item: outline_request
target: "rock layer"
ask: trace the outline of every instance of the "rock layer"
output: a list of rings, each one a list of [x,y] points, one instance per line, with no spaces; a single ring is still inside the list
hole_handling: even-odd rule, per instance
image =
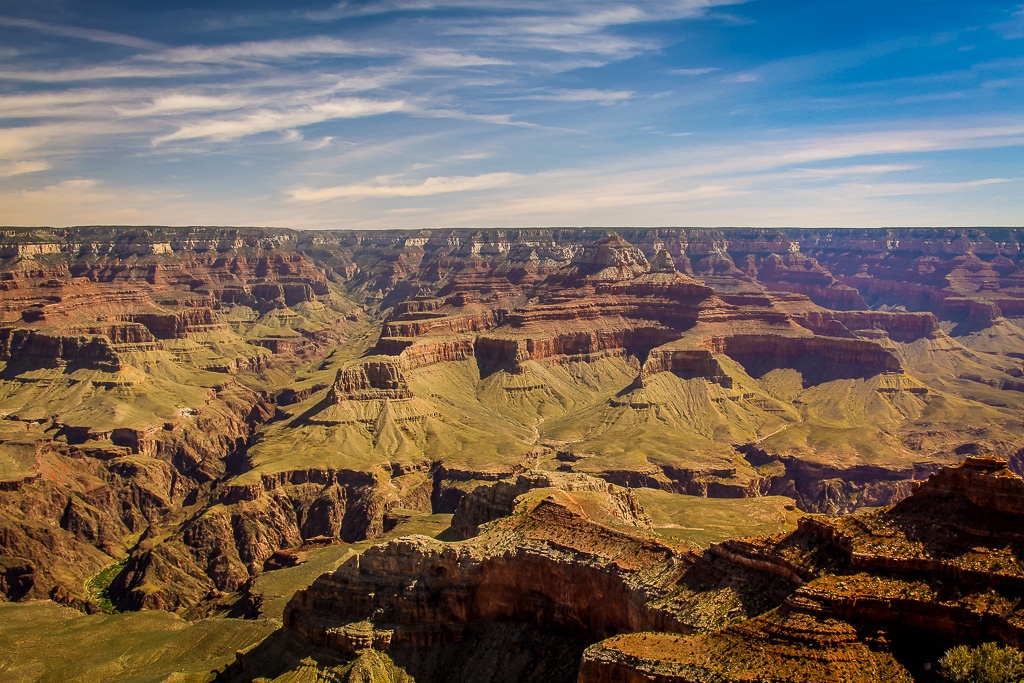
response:
[[[285,612],[286,630],[321,648],[352,653],[366,647],[393,652],[415,676],[417,654],[467,641],[488,623],[515,622],[579,633],[595,642],[582,656],[578,681],[678,681],[682,683],[833,680],[910,682],[949,645],[985,639],[1020,646],[1023,632],[1017,594],[1024,585],[1017,552],[1024,481],[1008,471],[1004,460],[973,457],[959,467],[942,470],[920,485],[907,500],[879,512],[844,518],[806,517],[790,535],[722,543],[700,554],[676,551],[626,523],[613,528],[595,521],[595,513],[618,508],[606,495],[579,489],[584,482],[558,481],[568,490],[545,488],[520,493],[512,516],[483,525],[479,537],[449,544],[423,537],[405,537],[370,550],[296,594]],[[497,484],[482,501],[508,489]],[[527,484],[523,478],[504,487]]]

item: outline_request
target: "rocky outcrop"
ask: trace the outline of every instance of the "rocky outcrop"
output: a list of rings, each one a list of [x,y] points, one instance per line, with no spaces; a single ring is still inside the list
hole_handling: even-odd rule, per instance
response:
[[[520,623],[539,632],[588,640],[638,629],[685,632],[725,623],[741,614],[756,614],[787,593],[783,579],[751,571],[716,556],[702,557],[672,549],[621,517],[622,494],[584,479],[536,473],[488,487],[459,513],[465,518],[489,516],[517,487],[551,483],[570,489],[530,489],[521,496],[513,515],[484,525],[479,536],[458,543],[444,543],[420,536],[406,537],[368,550],[294,596],[285,613],[286,632],[300,636],[308,645],[350,654],[366,647],[387,651],[419,680],[434,680],[439,670],[464,681],[468,673],[456,663],[475,659],[474,655],[459,652],[460,642],[473,648],[494,624]],[[535,671],[522,670],[520,680],[542,680],[552,663],[546,653]],[[456,661],[439,664],[426,652],[442,652]],[[618,519],[614,528],[598,522],[594,518]],[[704,588],[718,594],[708,601],[699,595]],[[638,507],[629,513],[644,520]]]
[[[648,377],[663,372],[673,372],[688,378],[701,377],[727,388],[731,388],[733,382],[731,377],[725,372],[720,363],[708,349],[674,349],[668,348],[652,350],[642,368],[639,378],[641,383]]]
[[[1024,585],[1017,554],[1024,480],[1009,472],[1003,460],[972,457],[959,467],[942,470],[920,485],[906,501],[878,512],[846,518],[805,518],[791,535],[724,542],[699,555],[678,552],[625,527],[614,529],[595,522],[585,499],[600,492],[555,490],[541,498],[522,497],[513,515],[484,525],[479,536],[452,544],[413,536],[373,548],[296,594],[285,612],[286,630],[319,647],[350,653],[368,647],[395,653],[415,676],[419,653],[470,641],[483,624],[511,621],[581,633],[596,642],[581,657],[579,681],[804,681],[832,680],[909,682],[952,643],[992,638],[1019,647],[1024,630],[1015,597]],[[500,482],[466,501],[464,519],[489,517],[530,474],[519,481]],[[743,607],[726,598],[724,576]]]
[[[230,456],[271,412],[256,393],[233,384],[216,390],[197,413],[156,430],[114,430],[113,435],[122,445],[99,449],[52,441],[23,444],[22,448],[37,450],[31,469],[36,476],[24,476],[18,486],[0,487],[0,545],[8,555],[23,558],[33,566],[31,586],[22,595],[7,594],[9,598],[49,598],[73,606],[89,608],[91,598],[84,589],[85,579],[122,560],[127,561],[123,582],[131,575],[139,584],[159,581],[160,575],[147,573],[146,541],[173,527],[180,509],[203,492],[203,484],[224,477]],[[126,607],[135,604],[123,597],[127,585],[115,582],[110,594]],[[166,586],[171,593],[187,593],[187,583]]]
[[[713,352],[731,357],[743,363],[755,376],[770,368],[802,366],[808,369],[804,380],[811,383],[818,383],[844,377],[865,377],[887,372],[901,373],[903,369],[898,359],[889,351],[878,344],[868,340],[835,338],[814,336],[802,337],[775,335],[751,335],[740,334],[726,337],[714,337],[703,342],[704,347]]]
[[[121,360],[105,336],[61,336],[20,329],[0,328],[0,359],[16,364],[31,366],[54,364],[80,364],[108,372],[117,372],[121,367]]]
[[[943,497],[968,502],[988,512],[1024,516],[1024,488],[1019,477],[1011,471],[1006,460],[990,456],[968,456],[961,467],[942,469],[919,486],[914,495],[915,504],[926,505],[928,500],[940,501]]]
[[[774,614],[731,627],[719,633],[683,639],[659,633],[626,634],[597,643],[583,653],[578,679],[579,683],[739,683],[753,680],[774,683],[816,683],[820,681],[841,680],[857,683],[910,683],[914,680],[903,665],[890,653],[878,651],[862,641],[854,628],[845,623],[799,615],[778,616]]]
[[[387,359],[362,361],[355,366],[339,370],[328,397],[333,404],[343,401],[361,401],[387,399],[399,400],[412,398],[412,393],[407,384],[399,363]]]
[[[463,497],[452,518],[450,534],[455,539],[469,538],[477,534],[481,525],[513,514],[519,497],[533,490],[550,488],[568,492],[582,492],[608,494],[607,510],[622,524],[639,528],[651,528],[651,522],[632,491],[584,474],[530,471],[505,480],[479,486]]]
[[[952,643],[991,639],[1020,647],[1024,630],[1014,597],[1024,584],[1016,554],[1024,481],[1009,471],[1004,460],[971,457],[960,467],[943,469],[921,484],[909,498],[884,512],[839,519],[809,518],[802,520],[791,546],[760,542],[716,546],[709,552],[727,555],[742,566],[787,576],[795,589],[777,610],[714,634],[691,637],[644,634],[621,636],[595,645],[584,653],[580,681],[742,681],[754,674],[767,681],[817,680],[839,677],[854,681],[908,681]],[[825,564],[808,574],[806,561],[815,554]],[[906,646],[919,643],[908,659]],[[900,650],[900,662],[891,653]],[[925,636],[930,645],[919,646]]]
[[[22,558],[7,556],[0,556],[0,599],[12,601],[16,601],[28,595],[33,589],[35,582],[35,568],[31,561]]]
[[[191,333],[208,330],[218,323],[213,311],[206,307],[187,308],[174,313],[161,314],[157,313],[145,313],[129,314],[125,316],[126,320],[143,325],[155,338],[164,339],[180,339]]]
[[[862,336],[882,332],[892,339],[900,342],[909,343],[920,339],[934,337],[940,330],[937,318],[932,313],[897,313],[874,311],[846,311],[812,310],[794,314],[794,319],[801,325],[819,334],[829,336]]]
[[[449,546],[425,537],[408,537],[368,551],[320,579],[310,589],[297,593],[285,611],[285,626],[315,644],[349,652],[369,645],[382,650],[440,645],[458,641],[469,624],[499,620],[514,620],[605,635],[638,628],[679,630],[687,628],[671,611],[647,606],[644,596],[652,591],[665,591],[672,577],[685,569],[686,560],[658,542],[591,524],[573,508],[573,495],[554,493],[533,505],[529,512],[475,540]],[[610,561],[619,569],[608,573],[603,567]],[[369,630],[359,625],[367,620],[373,624]],[[643,577],[655,582],[647,586]]]

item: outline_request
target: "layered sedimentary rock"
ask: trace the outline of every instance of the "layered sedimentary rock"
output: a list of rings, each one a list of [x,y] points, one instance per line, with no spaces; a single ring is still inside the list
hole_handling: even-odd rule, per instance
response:
[[[476,534],[481,526],[497,519],[511,515],[515,510],[517,499],[522,495],[535,489],[555,489],[569,493],[577,492],[607,494],[607,510],[618,523],[643,528],[650,528],[652,524],[631,489],[616,486],[586,475],[555,472],[530,471],[510,479],[479,486],[462,498],[451,521],[451,537],[468,538]]]
[[[34,568],[30,584],[18,597],[36,598],[47,597],[81,607],[88,606],[89,596],[83,592],[82,577],[97,573],[115,560],[125,560],[132,542],[136,555],[128,559],[128,571],[143,557],[148,535],[173,523],[181,507],[197,496],[208,483],[225,475],[227,459],[270,412],[257,393],[236,385],[212,393],[206,406],[170,425],[148,433],[122,429],[106,435],[106,446],[94,445],[86,435],[23,445],[37,449],[34,461],[26,466],[27,476],[0,489],[0,536],[3,540],[4,555],[25,560]],[[18,438],[31,437],[31,432]]]
[[[527,490],[516,499],[512,516],[485,524],[478,537],[450,544],[423,537],[402,538],[370,550],[296,594],[286,610],[285,629],[311,645],[344,655],[369,647],[388,652],[421,681],[437,680],[438,665],[426,654],[439,648],[458,660],[460,642],[480,644],[473,636],[495,623],[526,623],[535,628],[575,632],[594,643],[581,656],[578,681],[677,681],[681,683],[848,680],[910,682],[952,644],[989,639],[1020,647],[1024,631],[1018,596],[1024,580],[1018,555],[1024,481],[1009,471],[1004,460],[974,456],[927,479],[907,500],[879,512],[845,518],[805,517],[798,530],[788,535],[725,542],[700,554],[673,549],[623,519],[610,525],[596,520],[618,508],[605,494],[579,490],[584,482],[532,480],[565,487]],[[496,486],[476,503],[465,498],[467,516],[488,515],[481,506],[527,480]],[[448,666],[449,680],[463,680],[457,662]]]
[[[825,570],[808,576],[777,610],[717,633],[695,637],[631,635],[596,644],[584,654],[580,681],[647,680],[691,682],[747,680],[754,675],[768,681],[812,681],[845,676],[849,680],[911,681],[953,643],[992,640],[1020,647],[1024,633],[1017,596],[1023,581],[1017,550],[1024,481],[1007,470],[1005,461],[992,458],[969,458],[961,467],[942,470],[921,485],[910,498],[883,512],[841,519],[811,518],[803,521],[797,535],[804,535],[804,543],[781,554],[778,546],[758,541],[744,549],[745,554],[785,560],[800,568],[813,555],[829,557]]]
[[[412,398],[412,394],[408,387],[399,364],[382,359],[362,362],[352,367],[340,369],[328,397],[334,404],[344,400],[355,401],[390,399],[405,399]]]
[[[308,645],[349,654],[368,647],[387,652],[419,680],[433,680],[441,673],[463,681],[468,673],[459,662],[472,660],[473,654],[458,655],[458,643],[478,643],[495,623],[522,623],[544,632],[571,634],[578,642],[636,630],[686,632],[728,622],[742,613],[755,614],[786,594],[786,580],[752,571],[714,556],[702,558],[664,543],[635,523],[643,524],[644,514],[626,492],[582,477],[549,477],[536,473],[494,485],[489,493],[474,492],[478,500],[464,499],[463,514],[474,519],[491,514],[480,505],[525,489],[514,501],[513,516],[489,523],[471,540],[448,544],[421,536],[406,537],[368,550],[294,596],[285,613],[286,631],[300,636]],[[543,677],[553,664],[544,657],[529,668],[507,674],[502,680],[562,680]],[[437,664],[423,653],[447,648],[460,659]],[[699,595],[701,589],[716,593],[714,598]],[[574,677],[574,665],[562,674]],[[535,490],[531,485],[556,484]]]
[[[176,607],[195,602],[214,588],[207,557],[184,554],[168,564],[191,577],[177,586],[156,586],[169,575],[149,571],[160,538],[171,537],[186,521],[185,506],[203,506],[215,484],[243,464],[244,450],[260,425],[274,415],[274,385],[289,377],[303,357],[321,357],[358,324],[348,319],[358,310],[312,261],[290,248],[286,235],[232,230],[184,231],[87,229],[76,231],[18,231],[5,237],[4,260],[0,273],[0,361],[3,365],[0,413],[4,416],[0,462],[0,557],[33,569],[5,590],[9,597],[48,597],[80,607],[95,608],[96,592],[108,586],[90,587],[89,578],[112,566],[123,567],[110,595],[123,606]],[[276,356],[266,348],[285,339],[291,351]],[[143,596],[150,591],[180,595]]]

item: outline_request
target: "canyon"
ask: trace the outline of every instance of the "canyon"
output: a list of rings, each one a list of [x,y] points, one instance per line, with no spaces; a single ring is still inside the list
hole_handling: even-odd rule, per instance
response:
[[[0,228],[0,600],[47,600],[84,612],[163,610],[196,621],[222,614],[266,618],[259,585],[318,554],[362,548],[282,606],[280,631],[221,672],[224,679],[251,680],[261,667],[286,677],[384,670],[375,680],[475,680],[497,642],[519,643],[489,680],[748,680],[750,671],[775,671],[792,650],[821,652],[802,680],[847,666],[853,681],[868,661],[884,680],[919,680],[936,653],[915,651],[883,613],[898,609],[901,628],[940,631],[935,645],[984,636],[1020,646],[1012,603],[1018,473],[1024,466],[1024,231],[1009,229],[589,229],[314,231],[254,228],[87,227],[70,229]],[[920,535],[947,500],[956,500],[942,538],[970,538],[956,548]],[[731,518],[717,535],[687,510],[706,501]],[[776,536],[765,536],[744,505],[770,510]],[[314,654],[305,664],[281,654],[296,642]],[[429,520],[432,535],[394,536]],[[1008,593],[983,601],[974,585]],[[710,662],[728,651],[731,670]]]

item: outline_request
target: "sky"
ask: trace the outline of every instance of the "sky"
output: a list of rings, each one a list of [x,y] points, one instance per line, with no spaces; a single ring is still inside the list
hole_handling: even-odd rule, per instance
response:
[[[1024,3],[977,0],[518,0],[373,0],[268,2],[257,0],[0,0],[0,225],[257,225],[311,229],[554,226],[889,226],[1024,225]]]

